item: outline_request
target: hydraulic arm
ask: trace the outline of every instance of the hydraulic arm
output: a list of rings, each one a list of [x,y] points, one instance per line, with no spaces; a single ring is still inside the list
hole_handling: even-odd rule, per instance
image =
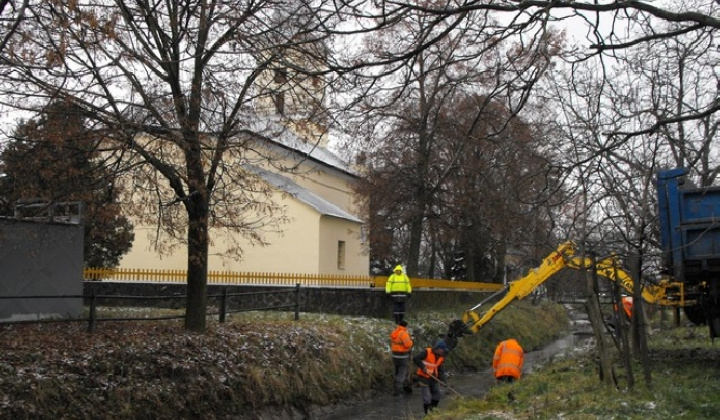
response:
[[[481,302],[464,313],[461,322],[457,320],[452,323],[448,335],[451,340],[465,334],[476,333],[498,313],[514,301],[523,299],[539,286],[563,268],[580,269],[595,269],[597,274],[615,282],[629,293],[633,293],[633,280],[625,271],[620,268],[620,261],[614,256],[598,260],[590,258],[584,258],[575,255],[575,245],[571,240],[562,244],[545,258],[540,266],[530,270],[526,276],[511,282],[507,286]],[[644,285],[641,293],[644,300],[648,303],[667,306],[684,306],[682,284],[664,280],[658,284],[648,284]],[[503,296],[490,309],[481,316],[475,311],[487,302],[496,299],[499,295]]]

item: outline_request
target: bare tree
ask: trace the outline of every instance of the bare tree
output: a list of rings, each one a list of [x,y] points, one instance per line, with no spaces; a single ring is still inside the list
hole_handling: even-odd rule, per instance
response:
[[[156,221],[159,233],[182,238],[188,246],[188,297],[185,325],[188,330],[205,330],[209,231],[212,226],[240,234],[262,244],[262,228],[275,225],[282,216],[266,196],[271,192],[240,164],[248,162],[246,150],[259,148],[256,140],[283,136],[283,126],[314,133],[315,124],[322,127],[322,65],[324,26],[329,24],[318,10],[311,10],[302,3],[252,2],[212,0],[196,2],[99,0],[84,2],[44,1],[30,2],[36,19],[21,25],[2,57],[11,68],[1,88],[5,105],[15,109],[33,111],[52,100],[62,100],[82,110],[89,132],[102,137],[103,154],[114,158],[114,167],[130,175],[128,188],[135,196],[136,214],[143,222]],[[271,163],[282,162],[281,156],[266,154],[256,158]]]
[[[458,246],[446,256],[448,265],[453,260],[454,276],[474,280],[492,281],[502,283],[505,279],[507,254],[527,253],[539,238],[547,238],[549,225],[543,217],[543,208],[551,208],[561,201],[562,191],[554,187],[550,159],[545,153],[542,131],[528,123],[520,116],[512,117],[500,103],[487,103],[487,98],[470,95],[457,99],[452,118],[445,121],[442,134],[444,141],[441,154],[448,160],[447,179],[443,186],[434,217],[441,225],[442,235]],[[474,111],[482,107],[481,122],[475,123]]]
[[[717,163],[720,156],[713,151],[719,119],[713,114],[702,113],[706,104],[714,102],[720,93],[720,75],[716,74],[715,65],[720,57],[714,45],[716,41],[714,31],[705,29],[674,37],[648,41],[646,45],[636,46],[615,56],[622,65],[612,80],[607,82],[607,97],[612,98],[615,106],[609,107],[615,113],[618,126],[640,127],[660,120],[677,119],[676,123],[661,125],[657,131],[640,136],[641,143],[658,142],[663,145],[657,166],[677,166],[694,168],[700,176],[701,185],[712,185],[719,169]],[[672,28],[674,24],[663,24],[644,28],[645,33],[665,27]],[[694,119],[685,119],[681,117],[687,114],[704,114]],[[621,133],[623,128],[617,128],[616,132]]]
[[[576,65],[593,62],[601,83],[594,93],[593,111],[607,116],[597,123],[592,148],[588,148],[574,160],[559,161],[560,173],[568,173],[574,166],[600,162],[600,156],[613,159],[611,151],[638,146],[632,139],[638,137],[641,144],[648,136],[663,135],[676,152],[676,163],[683,154],[692,155],[691,159],[704,166],[705,179],[712,179],[716,167],[708,142],[682,142],[681,137],[688,139],[688,128],[703,132],[704,139],[711,139],[716,129],[713,116],[718,109],[712,65],[716,60],[711,41],[720,21],[714,17],[718,8],[717,1],[699,0],[666,7],[637,1],[599,3],[590,1],[511,1],[498,3],[476,2],[416,2],[394,3],[382,11],[388,19],[411,15],[432,16],[414,36],[399,37],[400,42],[379,42],[373,58],[382,56],[389,64],[401,59],[410,64],[422,52],[428,50],[447,36],[467,27],[480,28],[474,19],[478,16],[491,16],[503,24],[482,26],[483,33],[495,40],[530,40],[534,34],[542,34],[555,25],[566,28],[572,24],[574,32],[584,27],[584,41],[589,44],[586,49],[571,49],[566,56],[567,62]],[[651,83],[635,74],[631,79],[635,86],[622,86],[616,81],[620,74],[615,68],[625,66],[620,77],[629,77],[633,71],[630,58],[639,57],[633,61],[645,60],[648,67],[658,64],[657,55],[648,60],[659,45],[676,52],[677,62],[671,66],[666,59],[662,73],[657,68]],[[630,115],[623,115],[623,107],[612,110],[605,102],[605,91],[635,92],[634,100],[648,96],[643,84],[648,85],[656,99],[675,88],[675,102],[661,101],[643,104]],[[565,94],[579,98],[585,95],[582,78],[577,76],[566,81],[573,89]],[[706,74],[705,88],[687,91],[689,79],[700,80]],[[536,54],[543,52],[540,45],[528,42],[520,44]],[[690,69],[691,62],[693,75],[680,69]],[[556,67],[550,73],[565,71]],[[535,79],[530,77],[527,85],[532,85]],[[522,99],[513,104],[525,104]],[[416,42],[421,39],[429,42]]]
[[[575,208],[580,217],[570,219],[584,243],[606,246],[623,243],[617,236],[625,236],[628,254],[634,256],[639,286],[647,244],[653,241],[650,231],[652,199],[650,184],[655,167],[667,164],[697,164],[705,183],[714,178],[717,170],[717,158],[710,147],[716,128],[714,116],[720,108],[717,98],[717,79],[713,65],[717,60],[713,40],[720,23],[716,17],[719,6],[716,1],[705,0],[677,3],[664,3],[633,1],[531,1],[435,3],[394,3],[389,16],[399,16],[403,13],[429,13],[440,22],[460,27],[472,13],[496,13],[505,25],[494,34],[499,37],[531,33],[533,26],[551,26],[554,22],[571,21],[585,25],[589,48],[566,57],[577,67],[587,62],[595,63],[592,70],[600,78],[583,80],[584,72],[576,73],[564,82],[572,90],[563,92],[567,97],[563,110],[573,116],[564,122],[568,148],[559,151],[556,163],[570,185],[576,186]],[[387,53],[390,58],[408,57],[425,48],[425,44]],[[623,77],[630,77],[635,86],[619,84],[616,68],[625,65]],[[671,52],[671,60],[662,61],[655,53],[659,46]],[[625,158],[639,149],[648,162]],[[603,372],[609,376],[611,368],[603,351]],[[620,188],[622,183],[632,183],[635,188]],[[666,149],[675,153],[674,159],[663,153]],[[430,40],[435,33],[429,30],[424,32]],[[635,53],[642,61],[629,59]],[[586,102],[585,106],[574,107],[577,102]],[[620,227],[624,235],[613,234]],[[593,310],[597,319],[600,312]]]
[[[607,254],[617,254],[627,264],[622,268],[629,272],[634,281],[634,312],[632,318],[632,346],[626,341],[622,322],[616,324],[621,334],[620,346],[625,359],[629,387],[635,386],[631,361],[634,356],[642,360],[643,374],[647,385],[652,387],[652,380],[641,291],[653,271],[657,271],[657,237],[654,182],[657,168],[673,160],[673,150],[680,150],[681,143],[687,145],[682,149],[690,153],[695,144],[706,144],[706,139],[692,135],[698,141],[668,141],[672,126],[664,126],[662,135],[639,134],[625,138],[621,143],[606,134],[645,126],[658,115],[661,103],[677,103],[668,94],[667,80],[655,73],[653,78],[638,69],[659,68],[668,57],[637,50],[637,64],[633,66],[620,66],[616,77],[609,80],[599,77],[603,73],[591,66],[574,65],[572,73],[556,73],[552,91],[543,96],[542,100],[555,104],[556,109],[562,110],[561,129],[566,144],[563,149],[573,152],[562,155],[568,173],[576,173],[577,184],[592,186],[584,190],[583,196],[592,195],[581,215],[592,220],[575,234],[587,237],[586,243]],[[627,62],[636,62],[629,57]]]
[[[1,96],[6,106],[21,110],[35,111],[56,98],[84,109],[89,128],[104,136],[106,151],[133,168],[136,190],[155,196],[156,219],[169,235],[184,231],[188,247],[188,306],[186,328],[199,331],[205,329],[208,230],[212,225],[234,230],[262,243],[259,227],[275,223],[261,216],[278,210],[262,197],[268,193],[239,165],[249,149],[257,149],[256,140],[280,135],[256,115],[271,112],[291,128],[311,134],[324,126],[323,91],[331,85],[349,90],[362,86],[360,97],[373,93],[368,87],[384,77],[393,77],[399,67],[414,68],[417,58],[459,30],[463,35],[452,41],[479,47],[476,57],[510,39],[515,47],[497,51],[501,72],[489,74],[504,96],[502,102],[514,116],[527,102],[530,92],[548,65],[546,36],[554,20],[575,17],[587,22],[597,42],[590,46],[595,57],[611,57],[621,50],[655,40],[719,28],[720,21],[713,17],[716,2],[699,2],[676,11],[637,1],[602,3],[583,1],[433,2],[339,2],[208,0],[188,2],[125,0],[92,0],[76,2],[27,0],[34,17],[8,31],[9,41],[1,52],[6,71]],[[654,132],[667,125],[711,115],[720,107],[715,100],[701,103],[628,132],[617,131],[609,149],[633,136]],[[678,26],[649,34],[634,30],[635,26],[666,20]],[[394,38],[378,36],[380,30],[402,25],[417,28]],[[604,32],[601,23],[623,25],[632,30]],[[357,48],[357,40],[363,38],[378,45],[371,50]],[[215,206],[228,199],[239,206]],[[274,156],[264,156],[268,162],[281,160]],[[491,23],[490,13],[500,16]],[[233,210],[252,208],[251,213]]]
[[[358,106],[351,110],[362,141],[347,148],[362,148],[363,163],[368,169],[368,182],[363,188],[372,228],[374,252],[384,254],[384,258],[406,262],[411,276],[420,272],[435,273],[438,253],[449,243],[451,255],[446,252],[446,258],[451,261],[460,253],[466,252],[470,279],[481,278],[483,273],[474,271],[480,261],[492,261],[492,271],[503,265],[496,256],[503,255],[508,235],[477,235],[491,226],[490,219],[449,217],[462,211],[458,206],[463,202],[467,213],[478,210],[478,203],[501,206],[487,187],[464,188],[465,196],[455,198],[455,209],[450,209],[449,192],[462,174],[481,170],[479,162],[467,158],[487,152],[487,161],[504,154],[501,149],[519,140],[513,151],[524,150],[530,155],[534,151],[518,117],[536,81],[550,65],[552,56],[557,52],[560,40],[554,33],[537,30],[529,32],[526,39],[511,40],[495,36],[498,23],[487,15],[469,13],[463,23],[454,27],[434,23],[432,16],[411,13],[412,17],[396,27],[389,28],[367,42],[368,53],[391,55],[382,39],[409,39],[422,44],[424,30],[445,28],[454,30],[443,38],[418,50],[403,66],[393,63],[386,66],[388,72],[395,68],[394,78],[382,84],[372,78],[368,87],[360,86],[364,95]],[[515,167],[516,171],[501,169],[497,179],[511,180],[510,173],[545,177],[545,170]],[[487,243],[478,253],[476,247],[483,236]],[[489,172],[478,176],[489,181],[494,176]],[[450,268],[446,262],[446,275]]]
[[[28,19],[32,18],[32,10],[29,8],[30,0],[0,0],[0,51],[4,51],[13,36],[14,36],[22,22]]]
[[[530,33],[534,30],[564,23],[578,29],[584,27],[588,49],[572,60],[580,62],[595,58],[604,65],[598,68],[601,73],[613,63],[616,55],[637,46],[647,47],[663,39],[672,40],[684,35],[699,39],[720,29],[720,19],[715,17],[720,4],[712,0],[696,0],[679,3],[669,2],[662,4],[634,0],[605,2],[568,0],[524,0],[520,1],[492,2],[475,1],[461,2],[395,2],[384,10],[386,19],[397,19],[401,16],[411,13],[429,14],[435,18],[423,33],[430,43],[446,35],[442,30],[432,31],[442,24],[453,28],[462,25],[466,19],[474,14],[493,14],[502,24],[495,28],[494,37],[503,38]],[[705,100],[688,109],[684,109],[679,115],[660,115],[645,125],[629,131],[620,131],[617,141],[622,141],[630,136],[655,132],[663,126],[689,120],[701,119],[718,111],[720,106],[709,94]],[[426,47],[426,43],[414,45],[402,44],[400,49],[393,53],[386,52],[387,57],[411,56]],[[708,49],[705,54],[714,54],[713,49]],[[673,25],[660,25],[666,21]],[[608,74],[606,81],[613,75]]]

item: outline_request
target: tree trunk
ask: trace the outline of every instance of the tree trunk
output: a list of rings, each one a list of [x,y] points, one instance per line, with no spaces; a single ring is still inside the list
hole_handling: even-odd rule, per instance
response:
[[[647,341],[647,332],[648,328],[644,308],[645,306],[642,297],[641,271],[642,261],[642,256],[637,254],[633,254],[630,259],[629,264],[634,281],[633,289],[633,304],[632,315],[633,339],[635,354],[640,359],[643,371],[643,377],[646,385],[649,389],[653,388],[652,382],[651,363]],[[638,248],[642,249],[642,242],[640,242],[641,246]]]
[[[191,194],[189,198],[190,202],[188,206],[188,267],[187,290],[187,300],[185,322],[185,328],[190,331],[197,332],[204,332],[206,328],[207,304],[207,282],[209,245],[208,240],[208,205],[202,194]]]
[[[619,284],[613,283],[613,314],[617,319],[616,331],[619,336],[620,345],[619,347],[627,377],[627,385],[628,389],[632,389],[635,383],[634,376],[634,372],[632,363],[633,357],[633,350],[634,346],[631,346],[627,326],[629,321],[631,326],[634,322],[633,317],[628,318],[623,305]]]
[[[419,271],[418,269],[419,265],[420,250],[422,239],[422,231],[423,227],[422,220],[422,212],[417,212],[410,224],[410,241],[408,250],[407,269],[407,275],[411,277],[417,276]]]
[[[474,243],[469,241],[465,241],[465,251],[466,273],[465,277],[467,281],[476,281],[476,267],[475,248]]]
[[[437,262],[436,263],[437,257],[437,241],[435,228],[431,223],[430,227],[429,232],[431,238],[429,246],[430,248],[428,267],[428,278],[436,278],[435,274]]]
[[[614,386],[616,383],[609,350],[610,344],[608,343],[604,328],[604,324],[601,313],[597,291],[597,272],[593,260],[592,265],[588,268],[590,271],[586,273],[588,299],[586,305],[589,320],[593,329],[597,344],[597,348],[599,361],[599,373],[601,381],[606,385],[610,385]]]
[[[504,239],[497,244],[496,251],[497,258],[495,271],[492,280],[493,283],[504,284],[506,277],[506,265],[507,243]]]
[[[639,333],[638,340],[638,346],[643,372],[643,378],[648,389],[653,390],[653,382],[651,366],[652,362],[650,358],[648,344],[647,345],[646,318],[644,309],[644,305],[641,301],[640,306],[635,306],[634,309],[633,316],[637,317]]]

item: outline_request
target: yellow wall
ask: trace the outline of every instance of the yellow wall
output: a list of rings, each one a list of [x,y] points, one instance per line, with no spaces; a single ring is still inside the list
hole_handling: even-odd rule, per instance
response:
[[[292,221],[282,226],[282,234],[270,233],[265,238],[270,244],[266,246],[251,245],[241,239],[242,257],[227,256],[227,244],[220,233],[211,230],[212,245],[210,251],[209,270],[269,272],[284,272],[321,274],[368,275],[369,257],[363,250],[360,241],[360,224],[342,219],[320,215],[316,210],[291,197],[284,197],[279,193],[274,196],[286,206]],[[131,252],[122,258],[118,268],[187,269],[187,252],[185,246],[178,246],[172,254],[162,256],[155,251],[148,234],[154,235],[155,231],[154,227],[136,227],[136,236]],[[339,240],[346,240],[346,266],[344,270],[337,270],[337,244]]]
[[[349,275],[368,274],[369,270],[369,258],[364,249],[365,244],[361,235],[361,224],[333,217],[323,216],[320,229],[320,235],[321,241],[319,245],[320,251],[319,260],[320,274],[345,274]],[[345,263],[344,268],[338,268],[338,241],[345,241]]]
[[[362,240],[360,223],[322,215],[315,209],[283,192],[276,192],[272,200],[285,206],[285,215],[291,219],[289,223],[280,226],[281,231],[263,234],[268,246],[253,245],[237,234],[234,241],[229,241],[226,233],[211,228],[209,270],[282,272],[325,274],[368,275],[369,259]],[[353,176],[290,152],[286,149],[258,141],[243,148],[242,154],[227,154],[226,170],[242,172],[242,166],[233,162],[247,162],[291,179],[302,187],[360,219],[354,203],[352,185],[356,180]],[[154,185],[159,185],[162,203],[174,202],[174,194],[165,181],[150,173],[127,180],[127,192],[138,191],[137,185],[147,187],[150,194],[127,195],[125,202],[142,212],[147,220],[133,219],[135,226],[135,241],[132,250],[120,260],[119,269],[187,269],[187,252],[183,241],[164,236],[160,241],[160,251],[154,247],[156,215],[161,209],[152,194]],[[186,225],[184,210],[178,203],[172,206],[162,208],[163,223],[174,226],[184,240]],[[340,239],[346,242],[345,269],[337,269],[337,244]],[[240,246],[241,254],[228,252],[228,248],[235,245]],[[179,150],[165,150],[166,155],[181,156]],[[229,189],[243,187],[228,182]],[[147,179],[146,184],[138,184],[139,180]],[[153,138],[147,137],[144,141],[151,142]]]
[[[328,201],[337,205],[344,210],[352,214],[357,214],[354,202],[351,182],[355,181],[347,175],[330,174],[328,170],[321,170],[310,173],[292,176],[292,179],[298,184]]]
[[[226,258],[215,257],[210,261],[216,265],[224,264],[219,269],[234,271],[287,272],[308,273],[318,273],[319,250],[317,244],[319,240],[319,223],[320,215],[312,208],[291,198],[286,197],[282,202],[288,206],[288,213],[293,218],[290,222],[284,225],[282,234],[267,234],[266,239],[270,244],[266,246],[243,246],[243,254],[241,258],[230,260]]]

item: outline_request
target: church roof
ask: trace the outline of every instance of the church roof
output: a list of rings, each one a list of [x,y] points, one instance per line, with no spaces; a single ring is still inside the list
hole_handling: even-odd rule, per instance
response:
[[[346,161],[342,159],[318,142],[314,141],[307,141],[281,123],[278,119],[271,116],[258,116],[256,115],[247,122],[250,131],[263,137],[268,141],[280,147],[291,151],[299,156],[304,157],[334,168],[351,176],[356,177],[357,175]]]
[[[362,223],[362,220],[343,210],[336,205],[320,197],[314,193],[302,187],[290,179],[282,175],[271,172],[254,165],[246,164],[243,168],[259,176],[271,185],[291,195],[298,200],[312,207],[322,215],[335,217],[345,219],[353,222]]]

